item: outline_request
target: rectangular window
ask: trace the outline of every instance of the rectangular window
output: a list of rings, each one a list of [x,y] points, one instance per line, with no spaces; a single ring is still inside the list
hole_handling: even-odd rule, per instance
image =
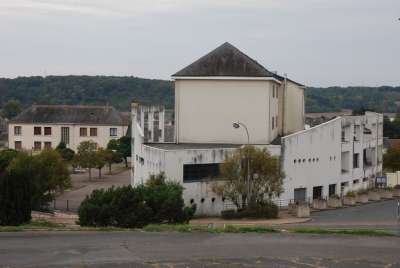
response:
[[[276,116],[275,119],[275,124],[277,128],[278,126],[278,116]]]
[[[21,135],[21,126],[14,126],[14,134],[17,135]]]
[[[275,86],[273,84],[273,88],[272,97],[275,98]]]
[[[34,142],[34,150],[41,150],[41,142]]]
[[[218,163],[215,163],[211,164],[196,164],[184,165],[183,168],[184,177],[183,178],[183,182],[196,182],[200,181],[209,177],[218,177],[219,175],[219,165]]]
[[[52,133],[52,131],[51,127],[44,127],[44,135],[51,135]]]
[[[336,194],[336,184],[332,184],[330,185],[329,186],[329,196],[334,195],[332,194]]]
[[[41,135],[41,127],[34,127],[34,135]]]
[[[93,149],[97,150],[98,145],[96,144],[98,143],[91,143]]]
[[[359,166],[359,161],[358,157],[359,159],[359,154],[357,153],[358,154],[354,154],[353,157],[353,168],[358,168]]]
[[[22,149],[22,142],[20,141],[15,141],[15,149]]]
[[[276,98],[278,98],[278,85],[276,88]]]
[[[80,128],[80,136],[87,136],[87,128]]]
[[[97,128],[90,128],[90,136],[97,136]]]
[[[272,117],[272,131],[274,128],[274,117]]]
[[[46,142],[45,141],[44,146],[46,149],[51,149],[52,147],[51,146],[51,142]]]
[[[110,136],[117,136],[117,128],[110,128]]]
[[[61,140],[67,144],[69,144],[69,127],[62,127],[61,130]]]

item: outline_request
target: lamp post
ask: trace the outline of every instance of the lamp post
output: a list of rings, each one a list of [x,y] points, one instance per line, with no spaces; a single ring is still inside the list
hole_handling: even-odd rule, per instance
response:
[[[247,128],[244,124],[239,122],[235,122],[234,124],[233,122],[233,127],[237,129],[242,125],[246,130],[248,138],[247,158],[247,189],[246,200],[246,204],[249,205],[250,199],[250,181],[249,164],[249,156],[250,152],[249,151],[249,144],[250,146],[249,139],[249,134]]]

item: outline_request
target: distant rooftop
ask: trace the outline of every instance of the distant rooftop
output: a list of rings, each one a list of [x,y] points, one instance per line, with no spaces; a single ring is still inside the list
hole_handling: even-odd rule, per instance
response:
[[[178,143],[180,144],[172,143],[145,143],[146,146],[153,147],[159,149],[168,151],[179,150],[189,150],[194,149],[192,150],[211,149],[234,149],[242,146],[242,144],[230,144],[210,143],[206,144],[202,143]]]
[[[35,104],[10,120],[10,123],[45,123],[60,124],[64,123],[75,124],[95,124],[118,125],[129,125],[130,123],[128,118],[122,114],[112,106],[72,106],[64,105],[60,106],[52,105],[37,105]]]

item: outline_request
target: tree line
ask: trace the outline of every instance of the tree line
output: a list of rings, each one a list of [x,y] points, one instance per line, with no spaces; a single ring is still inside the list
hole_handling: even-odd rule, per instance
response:
[[[129,77],[104,76],[72,76],[51,76],[43,77],[39,76],[31,77],[19,77],[14,79],[0,78],[0,103],[2,104],[10,100],[18,100],[21,104],[21,109],[26,109],[34,103],[40,104],[61,105],[65,104],[72,105],[106,105],[107,102],[121,111],[130,111],[130,102],[134,100],[144,105],[148,105],[159,104],[163,105],[168,109],[174,109],[174,82],[165,80],[145,79],[131,76]]]

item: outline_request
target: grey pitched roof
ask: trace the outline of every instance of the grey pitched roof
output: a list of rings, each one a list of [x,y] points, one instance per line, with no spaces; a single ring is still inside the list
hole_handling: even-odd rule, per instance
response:
[[[285,78],[269,71],[257,62],[227,42],[225,43],[191,64],[183,69],[172,75],[172,77],[197,77],[201,76],[212,77],[218,76],[239,77],[272,77],[282,82]],[[289,80],[301,86],[299,83]]]
[[[15,117],[10,120],[11,123],[46,123],[55,124],[59,123],[80,124],[94,124],[117,125],[129,125],[130,123],[128,119],[112,106],[66,106],[44,105],[32,105],[32,106]]]
[[[255,77],[273,77],[274,74],[266,69],[255,61],[249,57],[227,42],[226,42],[201,58],[173,75],[171,76],[232,76]]]

